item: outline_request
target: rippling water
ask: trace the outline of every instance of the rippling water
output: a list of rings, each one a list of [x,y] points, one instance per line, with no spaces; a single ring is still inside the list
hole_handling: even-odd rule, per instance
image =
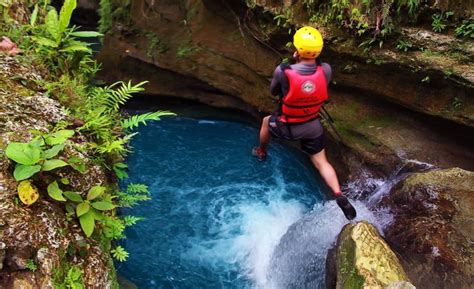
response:
[[[124,213],[147,218],[127,230],[127,239],[122,243],[131,254],[125,263],[117,264],[119,273],[141,288],[323,288],[326,251],[332,244],[343,225],[347,223],[334,201],[326,202],[315,173],[306,157],[295,149],[273,142],[266,162],[259,162],[249,154],[252,146],[257,143],[258,129],[243,123],[175,117],[162,120],[141,128],[132,143],[134,151],[129,158],[130,178],[127,182],[138,182],[148,184],[153,199]],[[362,203],[356,202],[360,218],[375,219]]]

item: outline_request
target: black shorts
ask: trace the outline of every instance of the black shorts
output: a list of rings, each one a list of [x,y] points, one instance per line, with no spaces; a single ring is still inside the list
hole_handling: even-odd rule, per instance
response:
[[[316,154],[320,152],[324,149],[325,138],[323,129],[321,124],[318,119],[306,123],[300,124],[294,124],[288,125],[279,121],[279,116],[272,115],[269,120],[269,131],[271,135],[277,138],[293,141],[297,140],[301,141],[301,149],[310,155]]]

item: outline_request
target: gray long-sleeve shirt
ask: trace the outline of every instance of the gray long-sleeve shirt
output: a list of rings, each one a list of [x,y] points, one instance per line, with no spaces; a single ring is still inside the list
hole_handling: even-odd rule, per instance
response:
[[[289,83],[287,78],[285,74],[282,70],[280,66],[277,66],[274,72],[270,87],[272,95],[278,95],[283,96],[287,94],[289,89]],[[299,63],[291,65],[291,69],[292,69],[303,75],[307,75],[312,74],[316,71],[316,64],[304,64]],[[327,83],[328,85],[330,81],[332,74],[332,70],[330,65],[326,63],[321,63]]]

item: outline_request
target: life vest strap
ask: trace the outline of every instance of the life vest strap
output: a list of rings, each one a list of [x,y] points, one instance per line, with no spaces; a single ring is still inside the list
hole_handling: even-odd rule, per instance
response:
[[[297,105],[289,104],[283,100],[283,105],[284,105],[290,108],[306,108],[315,107],[323,104],[327,101],[323,101],[312,104],[304,105]]]
[[[318,111],[313,113],[302,115],[296,115],[284,114],[282,115],[286,117],[287,118],[306,118],[312,116],[317,116],[319,115],[319,111]]]

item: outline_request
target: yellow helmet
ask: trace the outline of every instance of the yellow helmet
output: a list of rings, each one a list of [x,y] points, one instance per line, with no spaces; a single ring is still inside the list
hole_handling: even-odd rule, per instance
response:
[[[323,40],[321,35],[319,31],[312,27],[308,26],[304,26],[296,31],[293,38],[293,44],[297,50],[300,57],[306,58],[310,58],[310,59],[318,57],[322,50],[323,46]]]

